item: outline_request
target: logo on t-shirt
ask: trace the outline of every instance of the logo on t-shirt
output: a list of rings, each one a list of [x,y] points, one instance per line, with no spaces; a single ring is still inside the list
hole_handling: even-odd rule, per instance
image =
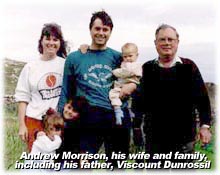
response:
[[[38,88],[39,92],[41,95],[43,100],[48,100],[60,96],[61,92],[62,80],[62,75],[54,72],[50,72],[52,73],[48,73],[44,75],[43,75],[38,84]]]
[[[50,87],[54,87],[56,83],[56,76],[52,75],[48,75],[46,78],[46,84]]]
[[[88,81],[88,83],[96,88],[108,88],[112,86],[112,80],[111,82],[112,74],[112,68],[107,65],[97,64],[96,64],[88,68],[87,74],[86,72],[84,75],[84,77],[83,75],[84,80]]]

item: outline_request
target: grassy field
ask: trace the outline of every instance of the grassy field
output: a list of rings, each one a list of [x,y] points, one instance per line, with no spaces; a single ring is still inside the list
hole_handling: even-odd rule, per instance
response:
[[[15,170],[14,166],[16,161],[20,159],[19,158],[22,152],[27,150],[26,149],[26,145],[22,142],[18,136],[18,125],[17,112],[16,114],[17,109],[16,104],[5,104],[4,107],[4,158],[4,166],[5,170],[9,170],[10,171]],[[212,129],[214,138],[213,136],[212,142],[204,147],[203,148],[199,142],[196,143],[196,151],[199,151],[205,154],[212,163],[212,169],[215,169],[215,146],[214,142],[215,138],[215,134],[214,129]],[[134,152],[135,148],[135,147],[132,143],[131,146],[131,152]]]

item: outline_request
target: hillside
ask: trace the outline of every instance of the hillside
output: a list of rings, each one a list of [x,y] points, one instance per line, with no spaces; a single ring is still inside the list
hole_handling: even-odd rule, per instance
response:
[[[24,62],[17,61],[6,58],[4,60],[4,74],[3,72],[4,78],[4,95],[13,95],[14,93],[18,78],[21,71],[23,67],[26,63]]]
[[[205,83],[208,91],[210,101],[212,110],[212,116],[216,116],[217,107],[216,104],[217,104],[216,101],[217,87],[214,83]]]

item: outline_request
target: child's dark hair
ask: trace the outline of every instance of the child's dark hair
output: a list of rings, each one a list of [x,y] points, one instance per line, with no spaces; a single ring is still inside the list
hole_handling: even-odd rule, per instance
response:
[[[46,113],[45,117],[43,119],[43,127],[45,132],[47,133],[49,132],[51,127],[53,127],[57,129],[61,129],[63,132],[64,126],[64,121],[60,114],[61,113],[59,113],[54,110],[55,109],[49,108]]]

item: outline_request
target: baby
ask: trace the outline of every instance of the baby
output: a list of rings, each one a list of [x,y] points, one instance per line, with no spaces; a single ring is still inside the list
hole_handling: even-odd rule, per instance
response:
[[[142,75],[142,65],[136,61],[138,57],[138,50],[137,46],[133,43],[126,43],[126,44],[122,46],[122,56],[123,60],[121,64],[120,68],[113,70],[113,74],[118,78],[114,83],[114,88],[110,90],[109,95],[110,100],[115,112],[116,122],[117,126],[122,124],[122,119],[124,116],[123,112],[121,108],[122,103],[120,98],[119,97],[121,89],[121,87],[125,84],[130,83],[134,83],[139,84],[139,81]]]

